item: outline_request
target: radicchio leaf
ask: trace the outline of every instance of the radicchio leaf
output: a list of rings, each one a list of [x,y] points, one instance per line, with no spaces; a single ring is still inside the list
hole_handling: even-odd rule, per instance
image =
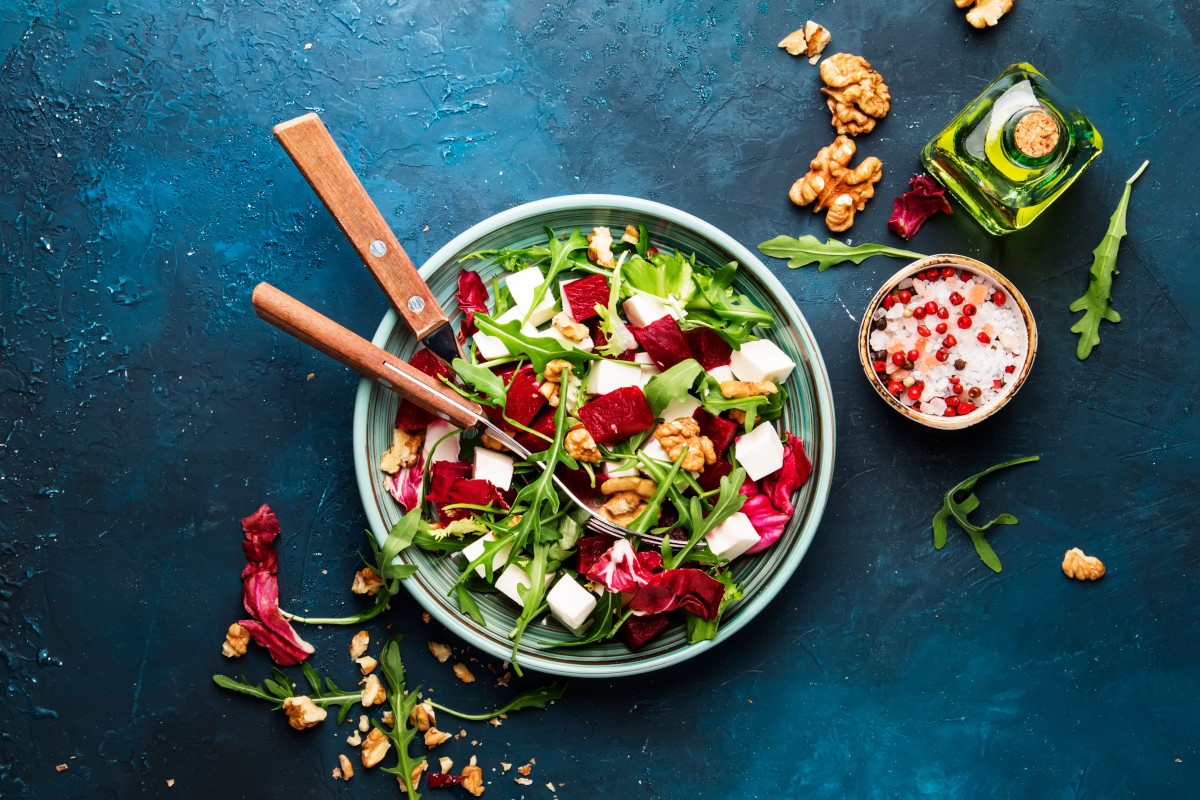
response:
[[[662,567],[662,555],[654,551],[642,552],[635,552],[628,540],[620,539],[613,543],[607,552],[600,556],[586,573],[588,579],[604,585],[610,592],[629,592],[644,584],[654,577],[653,570]]]
[[[418,507],[422,498],[425,458],[425,452],[419,451],[414,466],[399,469],[395,474],[389,477],[386,484],[389,491],[396,501],[403,505],[406,510],[410,511]]]
[[[910,190],[894,200],[892,217],[888,220],[888,228],[906,240],[910,240],[928,217],[940,210],[949,214],[953,212],[945,197],[945,188],[940,186],[928,175],[922,174],[913,177],[910,181]]]
[[[471,464],[464,462],[440,461],[434,463],[431,469],[430,488],[428,498],[437,508],[439,522],[443,527],[456,520],[468,518],[475,513],[472,509],[463,508],[447,509],[443,506],[455,504],[488,505],[495,504],[507,509],[508,505],[499,489],[489,481],[481,479],[470,479],[473,469]]]
[[[773,545],[782,535],[790,516],[775,507],[768,496],[759,492],[756,483],[747,479],[740,490],[747,498],[740,509],[748,518],[751,524],[760,537],[759,541],[747,550],[747,554],[761,551]]]
[[[465,269],[461,269],[458,281],[457,301],[460,308],[464,313],[464,317],[460,324],[459,340],[463,341],[477,331],[474,321],[474,312],[488,313],[487,303],[488,295],[487,290],[478,273]]]
[[[254,619],[237,621],[241,626],[249,630],[255,642],[267,648],[270,655],[277,664],[288,666],[299,664],[315,651],[313,646],[301,639],[281,613],[278,602],[278,558],[274,541],[280,533],[277,517],[265,503],[254,514],[243,519],[242,526],[244,534],[243,548],[248,563],[242,572],[244,606]]]
[[[701,570],[690,568],[678,568],[664,571],[653,576],[639,589],[630,602],[629,608],[636,612],[644,614],[655,614],[682,608],[708,621],[715,619],[719,613],[720,603],[725,591],[724,585]]]
[[[790,515],[795,510],[790,498],[795,490],[807,481],[811,473],[812,467],[803,447],[801,440],[788,432],[786,436],[783,464],[779,470],[761,480],[761,491],[769,497],[772,504],[784,514]]]

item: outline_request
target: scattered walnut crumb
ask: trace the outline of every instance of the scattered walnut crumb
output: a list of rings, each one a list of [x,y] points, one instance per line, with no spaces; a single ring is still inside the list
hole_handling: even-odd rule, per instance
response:
[[[325,719],[328,713],[325,709],[317,707],[309,697],[301,695],[287,698],[283,701],[283,709],[288,719],[289,725],[295,729],[300,730],[311,728]]]
[[[434,710],[429,703],[421,703],[414,706],[409,716],[408,723],[420,732],[424,732],[436,727],[436,715]]]
[[[383,703],[386,699],[386,692],[382,686],[377,676],[371,673],[366,680],[362,692],[362,697],[361,702],[364,708]]]
[[[512,676],[511,672],[506,671],[496,682],[496,686],[501,687],[506,687],[508,686]]]
[[[451,738],[451,733],[440,731],[434,727],[430,727],[425,733],[424,738],[424,742],[427,747],[431,749],[445,742]]]
[[[365,733],[370,730],[370,721],[368,715],[362,714],[359,718],[357,726],[360,732]]]
[[[171,778],[173,779],[167,779],[166,782],[167,787],[169,788],[173,787],[175,783],[175,779]]]
[[[334,767],[331,772],[331,776],[334,780],[338,780],[342,778],[342,772],[340,767]]]
[[[316,374],[311,372],[307,374],[306,379],[310,381],[314,379]]]
[[[365,594],[369,596],[375,596],[384,584],[383,578],[370,567],[365,567],[356,572],[352,582],[351,591],[356,594]]]
[[[364,767],[369,768],[373,767],[382,761],[390,748],[390,742],[380,729],[373,728],[369,733],[361,746],[361,760]]]
[[[511,763],[502,761],[500,763],[503,772],[507,772],[511,769],[512,765]]]
[[[471,756],[469,765],[464,767],[460,775],[462,779],[461,785],[474,796],[481,796],[484,792],[482,769],[477,764],[476,756]]]
[[[350,659],[356,659],[364,655],[370,642],[370,634],[365,630],[361,630],[353,636],[349,648]]]
[[[827,29],[813,21],[809,20],[804,27],[793,32],[779,42],[778,47],[783,48],[791,55],[810,57],[810,63],[815,64],[821,53],[831,40],[831,36]]]
[[[551,792],[555,792],[556,788],[554,784],[548,781],[545,785]]]
[[[413,785],[414,789],[418,789],[420,780],[428,765],[427,761],[423,761],[414,768],[409,776]],[[401,776],[397,775],[397,781],[400,787],[401,792],[407,794],[407,788],[404,784]]]
[[[1061,566],[1065,576],[1079,580],[1097,580],[1106,574],[1106,568],[1099,558],[1085,555],[1079,548],[1073,548],[1065,553]]]
[[[532,768],[532,763],[527,763],[516,770],[522,775],[527,776],[531,774]]]
[[[422,622],[427,623],[431,622],[431,616],[428,612],[424,611],[421,614],[421,618]]]
[[[502,723],[499,717],[494,717],[490,719],[487,722],[495,727],[499,727]]]
[[[236,622],[229,626],[225,640],[222,646],[222,653],[227,657],[232,658],[236,658],[245,654],[250,640],[250,631]]]
[[[394,717],[394,713],[390,710],[385,710],[382,715],[382,722],[390,728],[394,728],[395,722]]]
[[[468,735],[465,729],[461,729],[459,733],[459,734],[456,735],[456,738],[462,737],[464,738]]]
[[[444,756],[439,758],[439,765],[440,771],[444,774],[448,774],[453,767],[453,760],[448,757]]]
[[[56,765],[56,771],[61,773],[68,769],[68,765],[66,763],[63,763]]]
[[[347,744],[353,747],[357,747],[361,745],[362,741],[362,736],[360,732],[356,730],[345,740]]]
[[[364,656],[354,660],[358,664],[363,675],[368,675],[373,672],[377,665],[377,660],[369,656]]]
[[[349,782],[354,776],[354,772],[353,767],[348,757],[343,754],[339,754],[338,756],[342,777],[343,780]]]
[[[451,649],[448,645],[431,641],[429,641],[428,646],[430,653],[441,663],[446,662],[452,654]]]
[[[453,668],[453,672],[458,679],[465,683],[473,683],[475,679],[474,675],[466,665],[458,661]]]
[[[310,43],[306,43],[304,46],[304,50],[311,50],[314,44]]]
[[[532,779],[520,777],[514,778],[514,782],[520,785],[527,786],[532,785],[533,783]]]

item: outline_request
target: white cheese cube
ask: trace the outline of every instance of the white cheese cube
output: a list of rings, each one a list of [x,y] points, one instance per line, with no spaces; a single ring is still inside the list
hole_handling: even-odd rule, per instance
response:
[[[623,308],[625,316],[631,325],[638,328],[645,327],[663,317],[672,316],[670,309],[657,298],[651,295],[638,294],[623,302]]]
[[[530,315],[528,322],[529,325],[537,326],[551,320],[558,311],[558,306],[554,289],[550,287],[542,300]],[[522,319],[527,309],[522,306]]]
[[[602,473],[602,480],[624,477],[637,477],[640,473],[636,466],[620,469],[614,469],[614,462],[604,462],[605,469]]]
[[[484,360],[492,360],[506,357],[512,354],[501,338],[478,332],[472,336],[480,357]],[[518,307],[513,307],[494,319],[499,324],[505,324],[523,318],[523,311]],[[526,324],[521,329],[522,333],[533,338],[542,335],[532,324]]]
[[[497,579],[495,585],[496,589],[508,597],[519,606],[525,606],[518,591],[518,587],[527,588],[532,585],[532,579],[525,570],[515,564],[510,564]],[[553,576],[552,572],[546,576],[545,581],[547,585]]]
[[[740,511],[735,513],[708,533],[705,537],[708,549],[720,559],[731,560],[743,554],[761,539],[755,530],[748,517]]]
[[[724,366],[715,367],[707,371],[707,373],[719,382],[730,381],[734,381],[735,379],[733,372],[729,366]]]
[[[589,375],[586,390],[589,394],[606,394],[617,389],[629,386],[641,388],[642,384],[642,371],[638,365],[608,360],[601,360],[594,363]]]
[[[544,277],[539,268],[535,267],[529,267],[511,274],[505,279],[505,285],[508,289],[517,307],[521,309],[521,317],[531,308],[537,291],[544,282]],[[548,291],[546,296],[552,296],[552,292]]]
[[[573,348],[581,350],[585,352],[591,352],[596,348],[592,338],[588,336],[581,342],[575,342],[567,338],[552,325],[545,329],[540,331],[538,335],[551,338],[558,342],[565,348]]]
[[[683,417],[692,418],[695,410],[701,407],[701,402],[690,394],[682,401],[672,398],[668,404],[659,415],[665,421],[671,421]]]
[[[545,596],[552,615],[575,635],[580,637],[586,628],[588,618],[597,605],[597,598],[568,575],[564,575]]]
[[[671,461],[668,453],[656,437],[651,436],[640,448],[643,453],[647,456],[654,459],[670,463]]]
[[[476,446],[474,453],[473,478],[487,480],[501,490],[506,491],[511,488],[514,466],[514,460],[511,456],[491,450],[482,446]]]
[[[457,461],[459,456],[461,429],[446,421],[436,420],[427,427],[425,441],[423,445],[426,469],[429,469],[432,464],[439,461]]]
[[[489,532],[479,539],[466,546],[461,552],[469,563],[483,555],[487,543],[496,541],[495,535]],[[498,549],[493,556],[492,561],[493,572],[502,568],[506,562],[513,546],[510,542]],[[485,564],[480,564],[475,567],[476,573],[481,577],[487,579]]]
[[[639,351],[634,354],[634,362],[644,366],[647,365],[654,365],[654,362],[651,356],[645,351]]]
[[[751,432],[736,438],[735,450],[738,462],[751,480],[756,481],[773,473],[782,467],[785,450],[773,425],[769,422],[761,422]]]
[[[740,349],[732,352],[730,368],[739,381],[768,381],[776,383],[783,383],[795,367],[795,362],[774,343],[768,340],[762,339],[744,343]]]

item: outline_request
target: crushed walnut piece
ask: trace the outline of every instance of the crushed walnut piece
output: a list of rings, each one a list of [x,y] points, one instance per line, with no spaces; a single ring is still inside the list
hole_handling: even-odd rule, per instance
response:
[[[626,226],[625,230],[621,238],[621,242],[637,246],[636,245],[640,243],[640,230],[635,226],[630,224]]]
[[[439,758],[439,768],[441,773],[448,774],[453,767],[453,760],[448,757],[444,756]]]
[[[601,485],[600,489],[602,494],[611,495],[621,492],[631,491],[643,498],[648,499],[652,498],[657,488],[657,483],[653,480],[647,478],[635,477],[630,476],[606,479]]]
[[[798,206],[812,204],[814,213],[827,208],[826,225],[832,232],[843,232],[853,225],[855,212],[865,208],[866,202],[874,196],[874,186],[882,178],[882,165],[878,158],[868,157],[852,170],[848,166],[856,150],[854,142],[846,136],[838,136],[832,144],[822,149],[810,163],[810,171],[794,183],[789,193],[790,199]]]
[[[529,776],[531,774],[533,763],[527,763],[522,766],[517,768],[517,770],[521,775],[525,776]]]
[[[393,432],[393,441],[391,447],[382,454],[380,461],[380,469],[387,474],[394,474],[402,468],[409,468],[415,465],[425,437],[425,431],[410,432],[397,426]]]
[[[779,42],[778,46],[785,49],[790,55],[809,57],[810,63],[815,64],[819,59],[821,53],[831,40],[831,36],[828,30],[814,21],[808,20],[804,27],[793,32]]]
[[[474,675],[466,665],[458,661],[453,667],[453,671],[456,677],[461,681],[465,683],[473,683],[475,679]]]
[[[554,328],[566,339],[577,344],[582,342],[589,337],[589,331],[587,327],[575,321],[572,315],[564,311],[557,313],[553,318],[552,323]]]
[[[369,674],[366,679],[363,687],[361,703],[364,708],[368,708],[374,705],[382,704],[386,699],[386,692],[379,681],[378,676],[374,674]]]
[[[715,463],[716,457],[712,441],[709,437],[700,435],[700,426],[692,417],[681,417],[661,424],[655,431],[654,436],[668,453],[668,457],[673,461],[679,458],[685,447],[689,450],[680,467],[684,470],[695,472],[702,471],[705,466]]]
[[[561,384],[556,382],[546,381],[539,386],[537,391],[543,397],[552,408],[556,408],[559,406],[561,393]]]
[[[450,739],[452,734],[438,730],[437,728],[431,727],[424,733],[424,742],[427,747],[432,749]]]
[[[426,771],[428,765],[427,761],[423,761],[413,768],[410,774],[410,778],[414,788],[414,790],[419,789],[419,785],[422,774]],[[398,775],[396,777],[402,794],[407,794],[407,788],[404,784],[402,776]]]
[[[748,381],[720,381],[720,387],[721,395],[727,399],[743,398],[768,395],[777,393],[778,389],[774,383],[767,381],[760,382]]]
[[[362,741],[362,736],[359,731],[355,730],[351,735],[346,738],[346,743],[353,747],[357,747],[361,745]]]
[[[369,731],[371,727],[369,717],[364,714],[360,715],[357,727],[360,732],[365,733]],[[389,711],[384,713],[390,713]]]
[[[1106,568],[1099,558],[1085,555],[1081,549],[1073,548],[1065,553],[1061,566],[1064,573],[1067,577],[1079,580],[1097,580],[1106,574]]]
[[[304,730],[313,727],[325,719],[328,711],[315,705],[309,696],[301,695],[285,698],[282,707],[287,717],[289,725],[297,730]]]
[[[515,777],[514,782],[519,785],[526,786],[532,785],[533,783],[532,779],[527,778],[523,777]]]
[[[369,656],[364,656],[354,660],[358,664],[363,675],[368,675],[373,672],[377,665],[377,660]]]
[[[868,133],[874,129],[877,120],[886,116],[890,107],[890,93],[880,74],[863,58],[845,53],[837,53],[823,61],[820,68],[821,77],[827,85],[821,89],[827,97],[827,105],[832,114],[832,123],[839,134],[855,136],[861,133]]]
[[[613,242],[611,231],[606,227],[596,227],[587,237],[589,245],[587,256],[591,262],[605,268],[611,269],[615,267],[615,259],[611,249]]]
[[[369,644],[370,640],[370,634],[365,630],[361,630],[353,636],[349,648],[349,653],[352,660],[360,657],[364,655]]]
[[[564,359],[552,359],[547,363],[542,375],[546,381],[557,383],[561,383],[564,369],[569,372],[571,368],[570,362]]]
[[[450,646],[432,641],[428,641],[427,645],[430,652],[440,663],[446,662],[452,654]]]
[[[598,463],[601,459],[601,454],[595,441],[582,423],[576,423],[567,433],[564,440],[564,445],[569,455],[579,461],[590,463]]]
[[[484,789],[482,769],[477,764],[477,760],[475,756],[471,756],[469,765],[465,766],[459,775],[462,779],[461,785],[474,796],[479,796],[484,793]]]
[[[394,728],[395,723],[394,714],[390,709],[384,711],[381,718],[382,723],[390,728]]]
[[[248,629],[235,622],[229,626],[225,640],[222,646],[222,652],[224,656],[231,658],[236,658],[245,654],[251,637]]]
[[[62,763],[55,766],[56,771],[61,773],[68,769],[68,765],[66,763]]]
[[[503,443],[498,439],[486,431],[482,431],[480,439],[481,443],[488,449],[496,451],[503,451],[507,449]],[[423,621],[428,622],[431,617],[425,611],[422,616]]]
[[[634,522],[648,505],[635,491],[622,491],[611,495],[607,501],[597,510],[600,515],[615,524],[626,527]]]
[[[361,745],[360,758],[364,767],[371,768],[375,766],[383,760],[391,746],[389,741],[382,731],[373,727]]]
[[[427,701],[414,706],[409,715],[408,722],[410,725],[420,732],[424,732],[436,726],[436,715],[432,706]]]
[[[1010,11],[1014,0],[955,0],[955,5],[960,9],[974,6],[966,15],[967,22],[973,27],[979,29],[996,25],[1002,16]]]
[[[353,767],[348,757],[342,753],[338,755],[342,780],[349,782],[354,776],[354,772]]]
[[[380,588],[384,587],[384,582],[381,576],[369,567],[364,567],[356,572],[352,582],[351,591],[356,594],[372,596],[376,595]]]

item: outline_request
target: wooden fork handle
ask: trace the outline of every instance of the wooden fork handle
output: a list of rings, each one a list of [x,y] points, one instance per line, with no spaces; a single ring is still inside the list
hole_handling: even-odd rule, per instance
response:
[[[264,281],[253,290],[252,301],[256,313],[260,318],[356,371],[365,377],[411,400],[419,406],[464,428],[475,426],[483,412],[478,404],[464,398],[394,355],[380,348]]]
[[[276,125],[273,130],[275,136],[319,197],[391,302],[419,339],[423,339],[439,327],[448,323],[448,319],[436,300],[317,114],[310,113]]]

